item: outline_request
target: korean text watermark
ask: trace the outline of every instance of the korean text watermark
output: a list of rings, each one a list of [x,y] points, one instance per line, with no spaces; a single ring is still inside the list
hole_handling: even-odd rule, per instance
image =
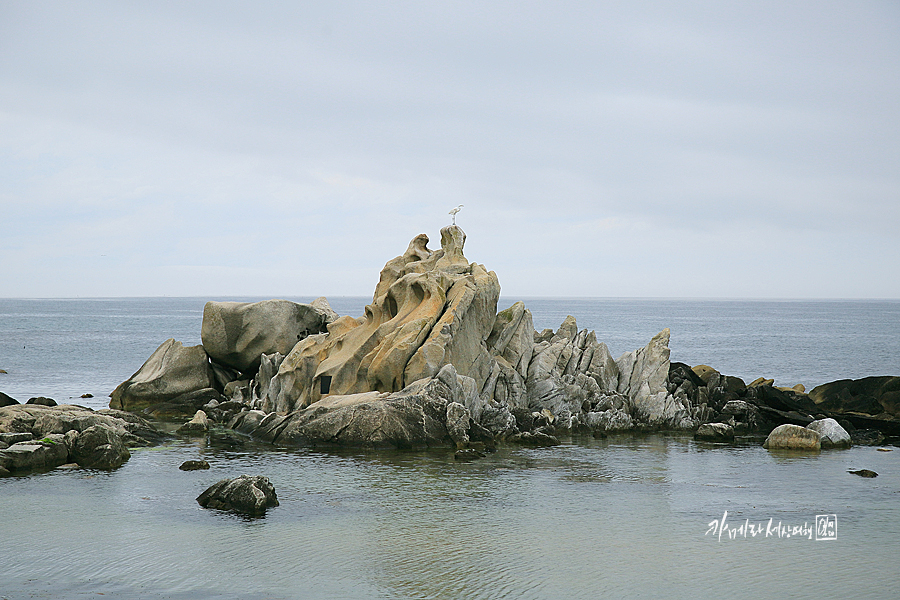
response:
[[[728,521],[728,512],[724,511],[722,518],[713,521],[708,524],[705,536],[711,536],[719,541],[741,539],[806,539],[820,541],[837,540],[837,520],[835,514],[816,515],[812,527],[808,520],[801,523],[787,523],[770,518],[766,521],[751,521],[747,519],[740,521]]]

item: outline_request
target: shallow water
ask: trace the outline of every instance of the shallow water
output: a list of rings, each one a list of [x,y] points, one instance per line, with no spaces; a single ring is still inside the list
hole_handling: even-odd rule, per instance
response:
[[[697,443],[686,437],[650,435],[568,439],[563,446],[545,449],[506,448],[473,463],[455,462],[451,451],[334,453],[253,446],[237,451],[211,447],[204,441],[180,440],[159,448],[138,449],[124,466],[111,474],[74,468],[0,480],[2,598],[48,597],[85,598],[103,594],[119,598],[422,598],[773,597],[796,596],[892,598],[900,581],[892,556],[900,531],[900,449],[885,453],[866,447],[815,454],[772,454],[757,445],[719,446]],[[194,498],[214,481],[243,474],[266,474],[275,486],[281,505],[254,519],[199,507]],[[709,527],[726,512],[733,528],[745,521],[814,527],[816,514],[836,514],[837,539],[826,541],[761,535],[720,539]],[[209,471],[182,472],[179,463],[201,457],[213,464]],[[860,467],[875,470],[880,477],[867,480],[846,472]]]

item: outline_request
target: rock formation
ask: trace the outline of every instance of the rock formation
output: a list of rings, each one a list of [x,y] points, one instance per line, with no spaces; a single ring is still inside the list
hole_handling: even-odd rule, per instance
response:
[[[267,388],[263,405],[268,409],[284,414],[309,406],[329,394],[347,395],[368,392],[390,393],[399,391],[412,382],[434,376],[445,364],[453,364],[460,374],[472,377],[480,389],[489,375],[490,357],[486,342],[494,325],[499,288],[497,276],[480,265],[468,262],[463,255],[465,235],[458,226],[442,228],[441,250],[431,251],[427,248],[428,236],[420,235],[413,239],[405,253],[387,263],[383,269],[372,301],[361,318],[342,317],[329,324],[326,333],[310,336],[298,343],[283,360]]]
[[[269,300],[253,303],[225,302],[207,302],[204,309],[201,331],[202,346],[213,361],[244,373],[252,373],[259,367],[261,354],[288,353],[301,340],[311,335],[324,332],[328,323],[337,317],[325,300],[320,298],[313,304],[301,304],[285,300]]]

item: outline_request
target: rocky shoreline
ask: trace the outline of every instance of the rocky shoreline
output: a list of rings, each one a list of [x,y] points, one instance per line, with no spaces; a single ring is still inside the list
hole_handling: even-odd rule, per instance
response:
[[[783,388],[764,378],[748,383],[704,365],[691,366],[670,361],[668,328],[658,333],[647,345],[614,359],[593,331],[579,330],[574,316],[567,317],[557,330],[535,331],[530,311],[521,301],[498,313],[500,286],[496,273],[464,258],[465,233],[454,224],[441,230],[441,249],[429,251],[425,234],[414,237],[405,253],[389,261],[382,270],[372,301],[362,317],[337,316],[323,297],[307,305],[277,299],[254,303],[208,302],[204,310],[200,346],[186,347],[172,338],[163,343],[134,375],[111,392],[110,410],[96,412],[77,406],[44,406],[38,398],[24,405],[0,393],[0,460],[0,474],[48,466],[61,460],[89,464],[79,448],[101,431],[104,442],[91,442],[94,447],[123,447],[118,459],[93,464],[112,469],[131,445],[157,442],[161,435],[147,419],[188,421],[178,430],[181,435],[204,435],[216,426],[281,446],[334,446],[407,448],[452,447],[466,460],[499,443],[554,445],[559,435],[588,432],[598,437],[631,430],[693,432],[698,440],[725,442],[741,436],[765,436],[782,425],[796,426],[823,440],[817,424],[828,419],[855,444],[879,444],[900,437],[900,377],[873,377],[827,383],[806,393],[802,386]]]

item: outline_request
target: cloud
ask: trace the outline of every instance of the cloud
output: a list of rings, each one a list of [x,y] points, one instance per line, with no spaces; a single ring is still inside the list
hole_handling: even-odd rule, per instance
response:
[[[900,82],[900,8],[894,3],[644,3],[434,3],[244,4],[218,3],[115,3],[5,4],[0,10],[0,200],[6,233],[0,243],[5,271],[2,296],[274,294],[278,295],[371,294],[380,267],[418,233],[427,232],[436,243],[450,207],[465,203],[459,221],[468,233],[467,256],[497,271],[504,288],[522,295],[900,297],[900,284],[882,276],[900,267],[900,114],[897,103]]]

